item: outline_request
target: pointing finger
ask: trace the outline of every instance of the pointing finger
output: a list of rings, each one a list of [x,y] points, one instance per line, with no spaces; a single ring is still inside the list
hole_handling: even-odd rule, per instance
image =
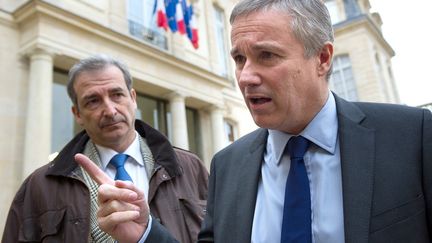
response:
[[[86,172],[90,175],[92,179],[98,183],[99,185],[104,184],[114,185],[114,180],[113,180],[106,174],[92,161],[86,156],[82,154],[78,153],[74,157],[77,163],[83,167]]]

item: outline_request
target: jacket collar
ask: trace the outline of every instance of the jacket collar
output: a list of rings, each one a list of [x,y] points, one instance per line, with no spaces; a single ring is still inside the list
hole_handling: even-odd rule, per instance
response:
[[[366,126],[367,121],[367,117],[360,107],[357,103],[348,102],[340,98],[335,95],[338,116],[339,130],[338,128],[339,135],[343,190],[345,237],[346,242],[353,242],[353,241],[365,243],[369,241],[369,230],[372,204],[375,155],[375,130]]]
[[[236,205],[235,213],[231,219],[235,221],[237,226],[234,230],[235,237],[233,242],[250,242],[252,231],[252,227],[257,195],[259,181],[261,174],[261,167],[269,130],[260,128],[248,135],[246,142],[247,141],[243,147],[237,149],[245,151],[242,156],[236,159],[236,173],[240,179],[238,180],[236,192]],[[249,148],[249,151],[245,150]]]
[[[168,173],[171,177],[177,176],[181,174],[181,169],[178,163],[177,157],[172,146],[166,137],[158,131],[140,120],[135,120],[135,130],[146,140],[154,158],[155,163],[165,168]],[[56,158],[53,161],[47,172],[47,175],[52,175],[67,176],[71,174],[78,165],[74,159],[74,154],[83,152],[86,144],[90,139],[85,130],[76,135],[60,152]]]

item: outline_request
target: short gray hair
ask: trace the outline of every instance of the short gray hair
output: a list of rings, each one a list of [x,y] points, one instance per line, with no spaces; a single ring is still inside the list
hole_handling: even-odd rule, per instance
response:
[[[304,45],[305,57],[307,58],[311,57],[319,52],[326,42],[334,43],[334,33],[329,12],[322,0],[242,0],[233,8],[230,18],[231,25],[235,22],[236,18],[260,11],[275,10],[287,13],[288,15],[292,17],[291,27],[296,38]],[[332,71],[332,67],[327,74],[327,81]]]
[[[107,55],[103,54],[92,56],[81,60],[77,63],[69,70],[67,87],[67,91],[70,98],[73,104],[78,108],[77,100],[77,96],[74,88],[74,84],[78,76],[82,73],[88,71],[92,71],[101,70],[109,66],[115,66],[119,68],[123,74],[126,85],[129,91],[132,89],[132,77],[126,65],[121,61]]]

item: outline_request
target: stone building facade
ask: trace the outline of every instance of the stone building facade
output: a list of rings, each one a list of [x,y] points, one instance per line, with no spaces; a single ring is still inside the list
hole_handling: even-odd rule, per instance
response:
[[[382,22],[381,18],[379,14],[370,12],[371,7],[368,0],[326,0],[325,2],[331,15],[335,33],[335,43],[333,67],[333,74],[330,81],[330,86],[333,91],[342,97],[352,101],[368,101],[390,103],[400,103],[400,100],[392,70],[391,58],[396,54],[384,37],[381,30]]]
[[[238,137],[256,128],[245,105],[234,80],[233,69],[228,56],[228,12],[233,3],[226,1],[194,1],[200,40],[198,49],[194,49],[187,37],[158,29],[152,17],[153,0],[132,0],[126,1],[106,0],[1,0],[0,5],[0,72],[1,78],[0,105],[0,135],[3,139],[0,144],[0,170],[2,175],[3,189],[0,199],[0,228],[3,229],[4,220],[13,195],[26,176],[36,168],[48,162],[80,128],[75,123],[70,109],[71,105],[66,90],[67,71],[77,60],[99,53],[108,54],[124,61],[129,67],[134,80],[134,87],[138,94],[138,117],[164,133],[175,146],[196,152],[208,167],[213,154]]]
[[[10,203],[17,189],[27,175],[36,168],[48,162],[80,128],[75,123],[70,109],[71,105],[66,90],[67,71],[77,60],[99,53],[108,54],[124,61],[129,67],[134,80],[134,87],[138,94],[138,117],[164,133],[174,145],[197,153],[208,167],[213,154],[234,140],[256,128],[244,103],[234,77],[234,66],[229,57],[229,13],[236,0],[192,0],[188,2],[193,5],[199,31],[199,48],[195,50],[186,37],[177,33],[166,32],[156,27],[153,14],[153,0],[0,0],[0,74],[1,78],[0,101],[0,152],[0,170],[3,186],[0,198],[0,230],[1,234]],[[378,14],[369,12],[369,0],[327,0],[327,4],[334,20],[335,34],[335,52],[334,73],[330,82],[331,88],[339,95],[350,100],[357,100],[400,103],[392,74],[390,58],[395,54],[380,32],[381,20]]]

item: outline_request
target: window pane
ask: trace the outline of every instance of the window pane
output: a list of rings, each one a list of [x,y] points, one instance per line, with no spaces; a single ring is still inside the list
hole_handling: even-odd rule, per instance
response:
[[[168,136],[167,132],[166,113],[166,104],[164,101],[160,100],[150,97],[139,94],[137,94],[137,107],[136,118],[141,120],[159,131],[167,136]]]
[[[235,138],[234,131],[234,127],[230,122],[226,121],[224,121],[225,135],[225,139],[228,145],[229,144],[233,142],[234,142]]]
[[[74,136],[77,133],[81,130],[81,127],[76,123],[73,115],[71,111],[72,104],[67,93],[66,83],[67,81],[67,75],[59,72],[54,72],[54,80],[52,94],[52,109],[51,152],[59,152]]]
[[[351,80],[349,81],[353,80],[353,75],[352,70],[349,66],[349,68],[345,68],[341,71],[343,71],[343,77],[346,81]],[[347,82],[349,86],[354,86],[354,82]]]
[[[227,71],[228,67],[227,60],[227,52],[228,54],[226,43],[225,26],[224,11],[215,6],[214,8],[215,24],[215,33],[216,37],[217,51],[219,63],[219,74],[223,76],[227,76]]]
[[[341,68],[344,67],[349,67],[351,66],[349,56],[347,55],[341,55],[343,56],[339,56],[339,60],[340,60],[339,64]]]
[[[128,0],[128,13],[129,30],[130,34],[138,38],[164,49],[168,49],[167,43],[167,39],[165,33],[163,29],[157,27],[156,22],[156,14],[153,14],[155,0]]]
[[[153,30],[154,30],[158,31],[159,29],[156,24],[156,15],[153,13],[154,9],[154,5],[155,1],[151,0],[144,0],[144,7],[143,11],[144,19],[144,26],[145,26]]]
[[[136,21],[134,22],[144,23],[143,5],[143,1],[141,0],[129,0],[128,3],[128,18],[131,20]]]
[[[341,17],[340,17],[337,4],[335,0],[328,0],[324,2],[329,12],[331,18],[332,24],[335,24],[341,21]]]
[[[342,73],[339,71],[335,72],[333,72],[332,77],[333,84],[336,86],[340,86],[342,82]]]
[[[333,72],[330,79],[330,86],[333,91],[338,95],[348,100],[352,101],[356,101],[358,98],[357,93],[357,89],[349,57],[348,55],[342,55],[334,57],[333,68]]]
[[[190,151],[195,153],[196,154],[200,157],[202,157],[201,148],[201,139],[200,134],[199,118],[197,110],[189,108],[186,108],[186,115],[187,123],[188,137],[189,149]]]

